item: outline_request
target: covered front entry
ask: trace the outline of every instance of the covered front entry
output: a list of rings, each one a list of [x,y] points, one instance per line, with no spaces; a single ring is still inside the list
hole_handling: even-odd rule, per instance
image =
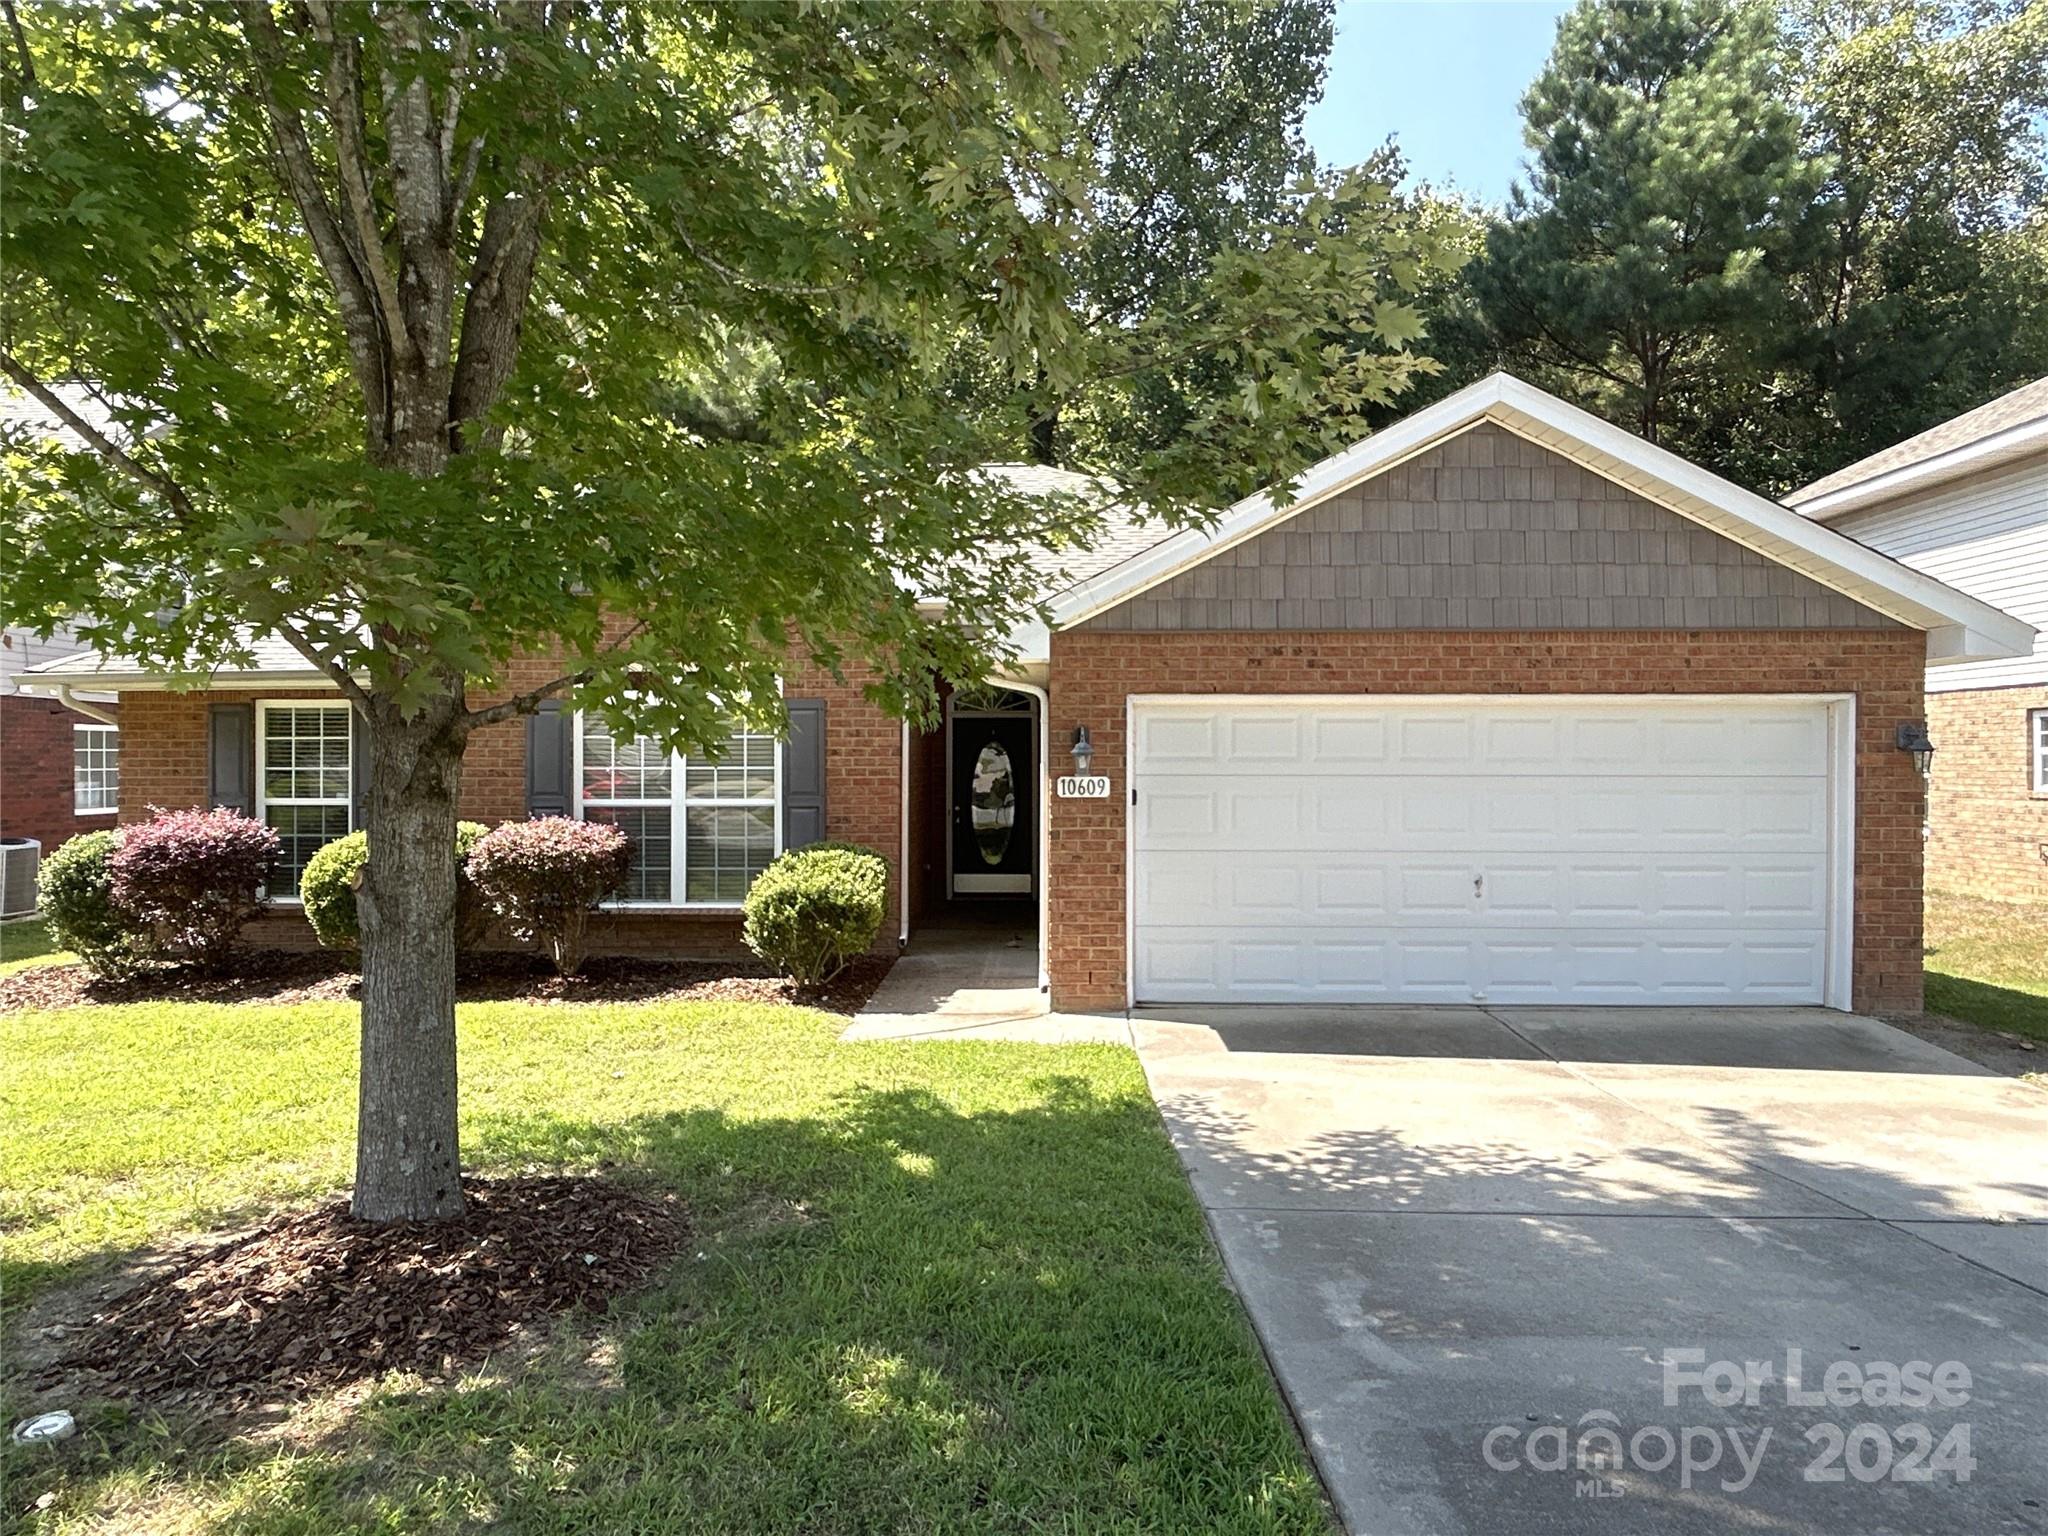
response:
[[[1132,699],[1131,945],[1133,1001],[1849,1005],[1850,701],[1830,696],[1151,698]]]

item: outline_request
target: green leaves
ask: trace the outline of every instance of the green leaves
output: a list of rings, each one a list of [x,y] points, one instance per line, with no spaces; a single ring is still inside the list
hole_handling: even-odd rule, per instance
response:
[[[536,10],[487,4],[412,12],[110,8],[29,15],[40,89],[5,148],[0,341],[40,376],[103,385],[115,435],[148,480],[59,435],[16,432],[0,557],[9,620],[86,613],[92,640],[175,671],[246,659],[250,634],[279,631],[410,712],[453,686],[484,697],[537,683],[530,656],[559,652],[590,703],[690,748],[736,703],[770,717],[792,645],[859,670],[893,709],[929,711],[935,672],[971,682],[1041,592],[1023,550],[1087,537],[1100,507],[1019,497],[973,470],[1017,455],[1021,385],[1064,410],[1088,461],[1168,517],[1187,517],[1313,461],[1427,367],[1410,289],[1449,262],[1433,231],[1373,178],[1310,180],[1297,127],[1329,37],[1321,0],[1261,8],[919,3],[712,7],[645,2]],[[514,270],[502,230],[538,208],[531,298],[510,325],[490,321]],[[418,177],[446,177],[444,234],[419,229]],[[296,123],[316,197],[282,174]],[[966,401],[955,386],[970,355],[996,388]],[[430,163],[408,158],[420,122],[437,134]],[[463,395],[477,370],[501,376],[478,402]]]

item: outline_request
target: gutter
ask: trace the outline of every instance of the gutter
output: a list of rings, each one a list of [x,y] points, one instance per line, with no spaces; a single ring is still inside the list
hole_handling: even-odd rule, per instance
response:
[[[1821,522],[1919,490],[1929,489],[1980,468],[1990,469],[2048,450],[2048,416],[2022,423],[1947,452],[1864,479],[1811,498],[1802,490],[1787,498],[1785,503],[1803,516]]]
[[[74,694],[72,685],[60,682],[56,687],[56,697],[65,707],[96,722],[118,728],[119,724],[118,716],[107,711],[104,707],[81,700]]]

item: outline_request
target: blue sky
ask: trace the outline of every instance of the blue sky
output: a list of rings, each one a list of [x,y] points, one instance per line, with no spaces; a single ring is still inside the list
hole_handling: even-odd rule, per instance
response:
[[[1556,20],[1568,7],[1564,0],[1341,0],[1325,95],[1306,117],[1307,138],[1325,165],[1355,164],[1391,135],[1397,138],[1417,179],[1451,183],[1492,203],[1503,200],[1523,158],[1517,102],[1551,50]]]

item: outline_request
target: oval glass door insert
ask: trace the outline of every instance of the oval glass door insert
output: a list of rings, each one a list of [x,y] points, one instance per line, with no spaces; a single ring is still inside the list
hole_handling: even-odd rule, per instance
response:
[[[976,760],[972,787],[972,824],[981,858],[989,866],[1000,865],[1008,849],[1016,816],[1016,792],[1010,756],[1000,744],[991,742],[983,747]]]

